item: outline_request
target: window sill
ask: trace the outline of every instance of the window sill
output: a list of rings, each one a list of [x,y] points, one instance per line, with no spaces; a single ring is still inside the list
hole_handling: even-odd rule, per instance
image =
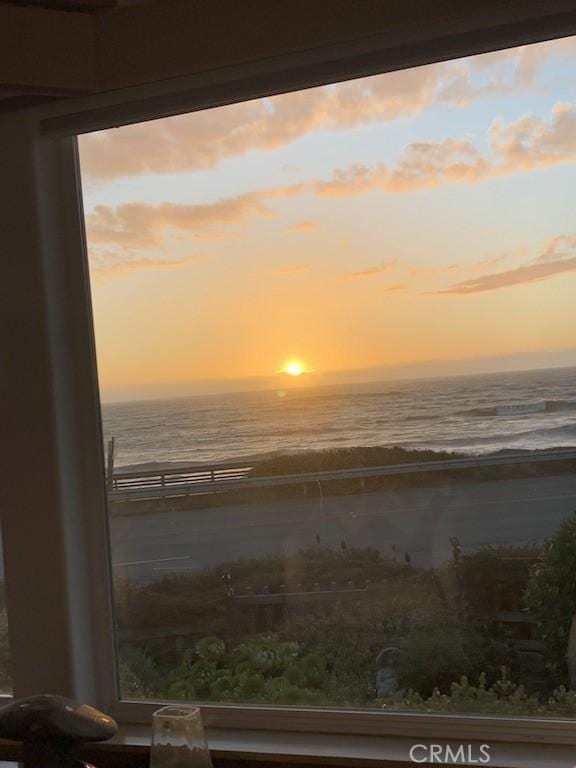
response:
[[[283,765],[346,766],[357,767],[383,765],[398,768],[406,766],[439,764],[439,760],[422,762],[427,751],[422,749],[416,755],[420,763],[410,760],[410,749],[416,744],[430,746],[435,743],[457,749],[459,743],[453,741],[383,736],[351,736],[322,734],[224,730],[209,732],[209,741],[215,765],[279,763]],[[497,768],[574,768],[576,748],[570,745],[548,744],[523,744],[499,742],[491,745],[489,766]],[[98,755],[109,753],[148,757],[151,731],[145,726],[126,726],[112,742],[94,745],[88,756],[96,760]],[[463,741],[465,748],[471,747],[471,765],[483,765],[479,760],[479,748],[482,742]]]
[[[455,749],[460,745],[453,740],[437,740],[384,736],[354,736],[252,731],[217,730],[209,733],[209,741],[216,768],[251,765],[314,766],[361,768],[382,765],[388,768],[407,768],[407,766],[449,764],[449,760],[423,760],[428,751],[421,749],[416,754],[417,760],[410,760],[410,749],[416,744],[428,747],[435,743]],[[570,745],[548,744],[525,744],[501,742],[491,745],[490,763],[480,763],[479,748],[482,742],[464,741],[464,746],[471,749],[471,759],[465,765],[488,765],[492,768],[575,768],[576,748]],[[91,745],[83,750],[83,757],[102,768],[109,766],[148,766],[150,739],[150,729],[145,726],[124,726],[115,738],[105,743]],[[20,744],[0,739],[0,760],[18,760],[21,756]]]

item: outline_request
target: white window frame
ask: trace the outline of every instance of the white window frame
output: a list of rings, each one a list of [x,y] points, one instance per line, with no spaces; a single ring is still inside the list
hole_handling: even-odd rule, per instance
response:
[[[0,420],[7,441],[15,446],[8,480],[0,490],[7,598],[16,697],[46,690],[93,702],[125,724],[149,723],[156,704],[118,700],[114,624],[111,596],[111,574],[99,400],[76,134],[182,113],[278,93],[576,33],[576,17],[554,30],[539,30],[535,23],[488,34],[445,28],[430,40],[430,31],[405,33],[400,46],[398,31],[358,43],[298,54],[170,81],[29,110],[0,119],[0,184],[9,202],[0,209],[4,280],[0,285],[0,352],[3,369],[0,381]],[[204,704],[203,714],[213,733],[240,731],[433,738],[576,745],[574,721],[347,710]]]

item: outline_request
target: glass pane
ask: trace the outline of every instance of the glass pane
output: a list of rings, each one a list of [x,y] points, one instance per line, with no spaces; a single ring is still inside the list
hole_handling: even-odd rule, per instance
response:
[[[574,38],[332,85],[85,136],[80,141],[105,440],[122,693],[125,698],[371,707],[380,709],[573,717],[576,711],[576,391],[574,182],[576,111],[573,98]]]

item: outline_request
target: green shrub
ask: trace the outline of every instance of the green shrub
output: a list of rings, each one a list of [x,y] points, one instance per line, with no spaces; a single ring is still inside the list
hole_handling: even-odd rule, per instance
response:
[[[190,664],[171,671],[166,681],[164,692],[166,698],[189,698],[210,701],[257,701],[269,703],[324,703],[325,699],[322,689],[326,680],[326,665],[320,656],[306,653],[296,642],[283,641],[275,635],[261,635],[228,650],[221,641],[214,638],[206,638],[196,643],[196,657]],[[219,653],[214,653],[216,647]]]
[[[251,476],[258,476],[292,474],[329,471],[341,469],[394,465],[408,463],[444,460],[458,458],[459,454],[426,450],[412,450],[399,447],[364,446],[337,449],[305,451],[275,456],[259,461],[251,472]]]
[[[488,686],[485,673],[479,675],[477,684],[471,684],[466,676],[462,676],[459,682],[452,683],[449,693],[443,694],[436,688],[427,698],[414,691],[388,698],[381,708],[390,711],[443,712],[465,714],[494,714],[512,716],[551,716],[574,717],[576,713],[576,692],[568,691],[562,686],[555,690],[551,696],[541,702],[537,694],[529,694],[522,685],[512,682],[508,676],[508,670],[503,667],[497,680]]]
[[[554,535],[547,542],[540,558],[533,568],[528,583],[525,598],[527,606],[538,622],[541,637],[544,642],[547,664],[557,682],[568,682],[567,656],[570,627],[576,611],[576,517],[572,517],[563,523]]]
[[[499,547],[485,546],[473,554],[463,555],[460,560],[460,574],[465,605],[468,613],[477,614],[499,610],[517,611],[522,608],[524,594],[531,570],[541,554],[541,549],[530,547]]]

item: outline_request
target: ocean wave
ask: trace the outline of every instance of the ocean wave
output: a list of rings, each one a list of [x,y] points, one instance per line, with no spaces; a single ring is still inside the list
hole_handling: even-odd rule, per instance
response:
[[[537,428],[520,431],[515,433],[505,432],[488,435],[468,435],[463,440],[462,436],[432,440],[412,441],[410,447],[423,447],[433,444],[435,449],[449,448],[471,449],[482,446],[503,446],[507,445],[516,446],[521,443],[527,447],[535,447],[539,448],[559,446],[569,441],[576,446],[576,423],[572,424],[543,428]],[[402,441],[402,445],[407,446],[407,441]]]
[[[390,382],[328,389],[286,391],[286,397],[279,397],[273,391],[171,401],[151,401],[103,406],[105,437],[116,437],[116,466],[146,462],[180,462],[192,463],[226,461],[283,450],[322,450],[363,445],[398,445],[413,449],[456,450],[471,454],[483,454],[504,449],[537,450],[556,447],[576,446],[576,369],[475,377],[417,381],[395,385]]]
[[[492,406],[475,408],[459,411],[459,415],[483,417],[492,416],[492,417],[518,415],[526,415],[540,413],[576,410],[576,400],[545,400],[526,403],[517,403],[501,404]]]

